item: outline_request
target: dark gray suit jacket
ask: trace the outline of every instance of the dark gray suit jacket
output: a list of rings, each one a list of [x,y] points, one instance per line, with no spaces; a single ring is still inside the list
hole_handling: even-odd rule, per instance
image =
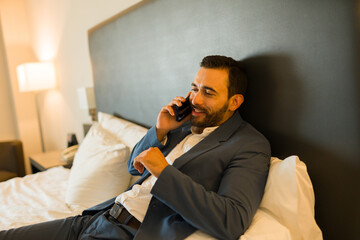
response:
[[[231,118],[190,150],[177,159],[172,166],[166,167],[159,177],[151,192],[153,196],[150,203],[145,217],[134,239],[158,240],[163,239],[184,239],[196,230],[200,229],[218,239],[236,239],[247,229],[258,207],[262,197],[267,177],[270,157],[270,145],[263,135],[242,119],[237,111]],[[153,126],[140,142],[136,145],[131,154],[128,164],[129,172],[134,175],[139,174],[132,164],[135,157],[144,150],[150,147],[158,147],[165,156],[183,139],[190,133],[190,123],[188,122],[169,133],[167,142],[164,147],[156,138],[156,130]],[[89,214],[110,208],[114,202],[114,198],[106,202],[85,211],[84,214]],[[145,170],[141,178],[134,184],[141,184],[150,174]]]

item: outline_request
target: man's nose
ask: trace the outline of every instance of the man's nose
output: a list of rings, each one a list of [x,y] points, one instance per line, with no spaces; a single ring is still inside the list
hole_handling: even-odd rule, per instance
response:
[[[203,99],[201,95],[201,92],[197,92],[199,93],[193,93],[191,103],[194,105],[202,105],[203,103]]]

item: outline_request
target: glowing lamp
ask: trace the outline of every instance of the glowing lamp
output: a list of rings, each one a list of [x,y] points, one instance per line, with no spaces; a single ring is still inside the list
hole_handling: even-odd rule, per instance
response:
[[[38,95],[39,91],[55,88],[56,85],[54,65],[52,63],[44,62],[38,62],[34,63],[27,63],[17,66],[17,73],[19,89],[20,92],[35,92],[35,98],[37,115],[40,133],[42,151],[45,152],[45,149],[42,129],[40,116],[40,112],[38,104]]]
[[[37,63],[26,63],[18,66],[17,69],[18,80],[19,88],[20,92],[25,92],[38,91],[50,89],[55,88],[56,85],[54,65],[51,63],[47,63],[39,62]]]

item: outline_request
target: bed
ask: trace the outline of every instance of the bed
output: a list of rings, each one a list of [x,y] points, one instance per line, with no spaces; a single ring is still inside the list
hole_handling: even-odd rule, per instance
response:
[[[240,239],[357,239],[359,235],[359,212],[360,192],[358,188],[360,172],[359,150],[360,140],[360,112],[358,67],[358,18],[356,1],[319,1],[315,3],[300,1],[247,1],[186,0],[182,1],[154,0],[145,1],[133,8],[89,30],[89,45],[97,107],[99,114],[99,129],[103,128],[112,135],[110,142],[127,142],[117,146],[125,157],[143,133],[121,135],[128,125],[144,131],[155,123],[159,108],[178,95],[182,96],[187,92],[198,69],[199,62],[204,56],[212,54],[228,55],[244,62],[249,81],[249,87],[241,113],[242,117],[252,124],[268,138],[272,146],[272,161],[265,195],[249,229]],[[76,164],[76,159],[72,170],[58,168],[19,179],[14,179],[0,184],[1,212],[18,206],[32,201],[20,202],[19,188],[27,192],[37,193],[30,207],[24,207],[28,212],[29,220],[21,220],[22,210],[18,209],[19,216],[15,217],[4,213],[0,214],[1,229],[77,214],[93,202],[82,202],[83,198],[71,193],[71,188],[80,187],[75,184],[71,173],[85,164]],[[42,184],[52,174],[62,178],[57,185]],[[83,159],[87,151],[85,138],[76,158]],[[54,195],[61,199],[57,209],[52,209],[50,202]],[[130,178],[119,183],[124,189],[134,180]],[[199,232],[192,237],[198,239],[208,237]],[[104,126],[102,119],[106,122],[111,122],[110,126]],[[82,194],[92,193],[84,188]],[[36,184],[41,185],[45,190],[39,190]]]
[[[134,146],[147,132],[147,128],[118,117],[99,111],[98,117],[99,121],[93,124],[80,146],[71,169],[60,167],[52,168],[46,171],[26,176],[22,178],[16,178],[0,183],[0,229],[7,229],[50,220],[62,218],[79,214],[85,209],[107,200],[126,190],[137,178],[128,174],[126,163],[130,152]],[[314,218],[314,194],[312,184],[307,172],[306,165],[296,156],[290,156],[283,161],[275,157],[271,159],[270,173],[262,203],[253,220],[251,225],[245,234],[238,239],[242,240],[269,239],[279,240],[298,239],[307,239],[318,240],[322,239],[322,234]],[[198,231],[186,239],[213,239],[205,233]]]

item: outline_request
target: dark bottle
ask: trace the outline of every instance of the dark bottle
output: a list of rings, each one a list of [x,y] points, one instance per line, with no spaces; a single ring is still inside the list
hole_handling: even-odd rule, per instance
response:
[[[67,147],[74,146],[72,145],[77,145],[78,143],[76,136],[76,134],[74,133],[68,133],[67,138]]]

